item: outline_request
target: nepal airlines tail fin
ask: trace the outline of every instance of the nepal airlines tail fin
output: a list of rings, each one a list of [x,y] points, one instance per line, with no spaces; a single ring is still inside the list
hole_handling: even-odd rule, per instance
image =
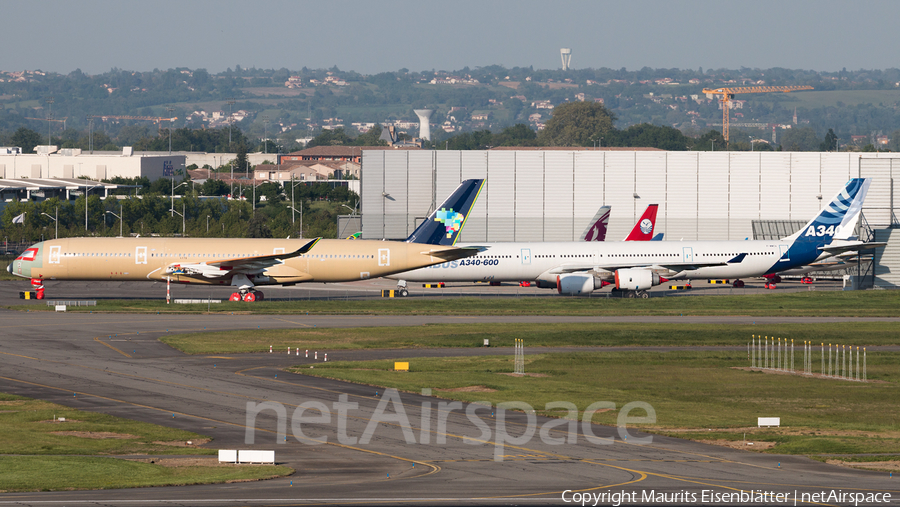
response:
[[[580,237],[579,241],[593,242],[594,241],[605,241],[610,214],[611,206],[605,205],[600,208],[591,220],[589,224]]]
[[[649,204],[645,211],[629,235],[625,239],[625,241],[649,241],[653,239],[653,231],[655,227],[656,219],[658,208],[658,204]]]
[[[429,215],[427,219],[407,238],[406,242],[414,243],[451,246],[455,244],[469,214],[483,187],[485,179],[472,179],[463,181],[445,201]]]

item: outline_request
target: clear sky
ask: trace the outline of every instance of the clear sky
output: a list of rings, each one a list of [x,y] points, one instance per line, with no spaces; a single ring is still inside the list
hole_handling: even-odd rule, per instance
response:
[[[40,70],[67,73],[78,68],[91,75],[115,68],[140,71],[181,67],[204,68],[213,73],[238,65],[247,68],[337,68],[368,74],[405,68],[412,70],[451,70],[496,64],[552,69],[561,67],[559,48],[572,48],[572,68],[699,68],[780,67],[826,71],[900,67],[900,0],[757,0],[753,1],[641,0],[441,0],[313,0],[46,0],[42,1],[2,0],[4,24],[0,37],[4,50],[0,70]]]

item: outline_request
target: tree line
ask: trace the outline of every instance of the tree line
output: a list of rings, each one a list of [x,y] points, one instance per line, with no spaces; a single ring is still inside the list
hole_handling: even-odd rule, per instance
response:
[[[114,237],[120,234],[120,216],[122,235],[146,235],[206,237],[295,237],[299,236],[336,238],[336,216],[347,212],[342,203],[355,208],[359,197],[345,187],[333,187],[324,183],[295,183],[292,202],[290,188],[271,182],[257,186],[255,196],[251,187],[236,188],[232,199],[204,195],[200,185],[173,199],[170,194],[171,180],[162,178],[143,187],[145,177],[130,182],[142,186],[138,189],[123,189],[105,198],[95,194],[80,196],[73,201],[55,198],[38,201],[10,202],[0,214],[0,231],[6,240],[13,242],[29,242],[55,238],[57,226],[59,237],[102,236]],[[22,216],[22,223],[13,223],[17,216]],[[302,220],[298,211],[303,210]]]

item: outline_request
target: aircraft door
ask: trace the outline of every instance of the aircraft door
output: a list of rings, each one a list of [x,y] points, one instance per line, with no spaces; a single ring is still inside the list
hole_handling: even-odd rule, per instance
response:
[[[780,250],[780,259],[778,260],[785,261],[790,261],[789,252],[790,245],[782,244],[780,246],[779,244]]]
[[[390,250],[386,248],[381,248],[383,249],[378,249],[378,266],[390,266]]]
[[[531,263],[531,254],[530,249],[521,249],[521,263],[524,265],[530,265]]]
[[[147,246],[137,246],[135,254],[135,264],[147,264]]]
[[[61,255],[60,254],[61,246],[51,246],[49,253],[49,264],[60,264],[60,259]]]
[[[284,254],[285,252],[285,248],[274,248],[273,251],[273,255]]]
[[[687,262],[688,263],[693,262],[693,252],[692,247],[683,247],[683,262]]]

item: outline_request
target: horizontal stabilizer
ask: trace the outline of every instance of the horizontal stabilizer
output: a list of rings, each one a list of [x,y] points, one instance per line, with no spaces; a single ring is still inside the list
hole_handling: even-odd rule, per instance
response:
[[[451,261],[474,256],[478,254],[479,250],[476,248],[470,248],[466,247],[464,248],[448,248],[437,250],[423,251],[421,254],[443,259],[446,261]]]
[[[821,250],[830,254],[835,255],[846,252],[865,250],[869,250],[886,246],[887,242],[874,242],[848,241],[834,240],[830,244],[820,247]]]

